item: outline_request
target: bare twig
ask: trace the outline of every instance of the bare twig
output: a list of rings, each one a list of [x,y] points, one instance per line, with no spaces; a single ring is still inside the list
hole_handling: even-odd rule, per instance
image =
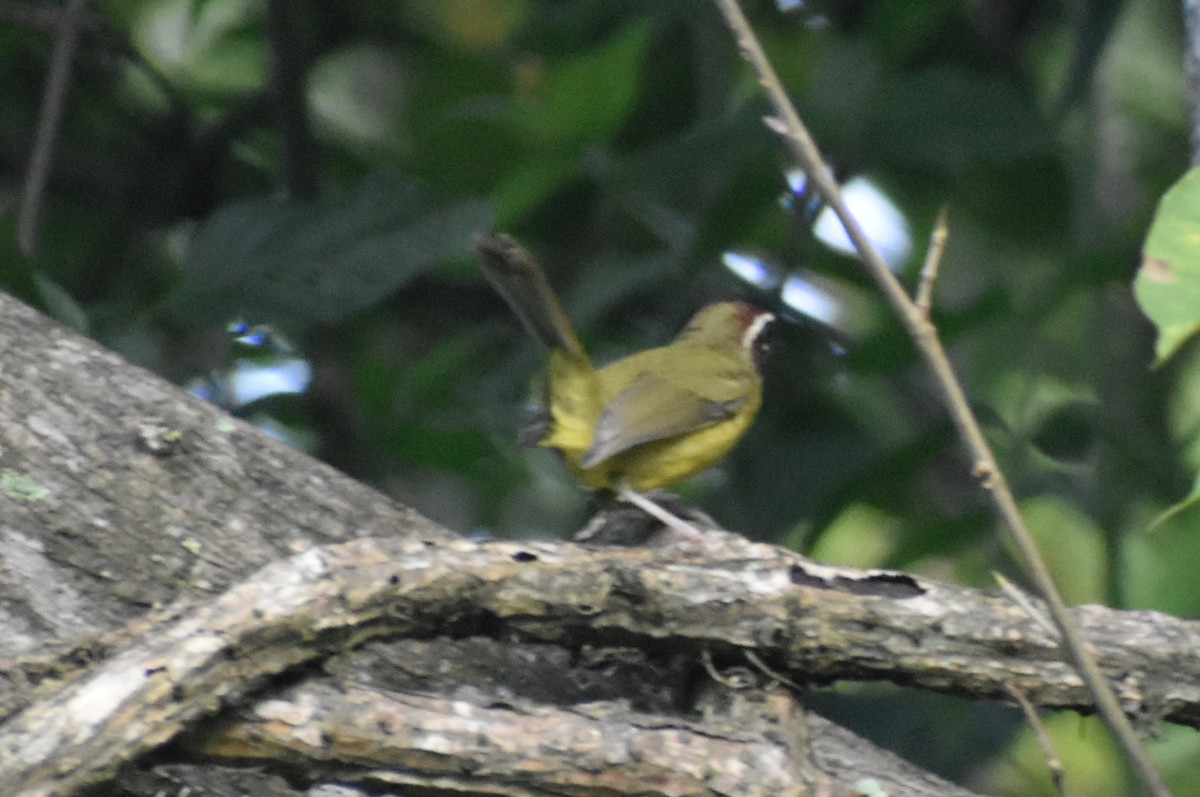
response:
[[[933,291],[935,286],[948,237],[947,207],[941,206],[931,234],[925,260],[922,267],[915,302],[917,306],[926,319],[930,318]]]
[[[1058,636],[1058,630],[1050,619],[1033,602],[1025,593],[1008,579],[998,572],[993,572],[993,576],[1000,586],[1001,590],[1019,606],[1023,609],[1028,616],[1049,633]]]
[[[1036,709],[1027,698],[1022,690],[1010,684],[1006,687],[1008,692],[1018,704],[1034,732],[1048,769],[1056,792],[1061,797],[1065,797],[1065,779],[1063,767],[1043,722],[1038,714]]]
[[[29,164],[23,190],[17,225],[17,237],[19,248],[25,257],[32,257],[37,250],[43,199],[53,161],[54,150],[70,84],[71,72],[80,32],[85,22],[86,0],[71,0],[60,19]]]
[[[768,666],[764,660],[756,653],[752,650],[745,650],[745,658],[759,671],[774,681],[800,693],[805,691],[803,687],[795,681],[780,673]]]
[[[701,663],[707,674],[712,681],[721,685],[730,690],[739,690],[747,687],[745,684],[740,684],[736,681],[728,678],[720,673],[716,666],[710,649],[706,647],[701,653]]]
[[[1184,0],[1182,4],[1186,35],[1186,57],[1191,123],[1191,166],[1200,165],[1200,0]]]
[[[1021,514],[1011,490],[974,415],[934,327],[896,279],[845,204],[839,188],[806,126],[803,124],[736,0],[716,0],[745,60],[752,66],[776,114],[764,120],[769,129],[779,134],[820,195],[838,216],[867,270],[908,331],[935,377],[935,383],[974,462],[972,469],[984,488],[989,491],[1031,578],[1047,602],[1048,609],[1063,638],[1068,657],[1093,694],[1100,715],[1130,759],[1143,782],[1156,797],[1167,797],[1169,792],[1069,614],[1065,604]]]
[[[28,3],[0,2],[0,21],[44,33],[57,33],[62,21],[70,12],[69,8],[35,5]],[[96,14],[84,13],[79,24],[82,29],[92,31],[99,30],[103,27],[101,18]]]
[[[303,200],[312,199],[317,194],[317,172],[313,154],[314,147],[308,121],[306,83],[307,79],[307,62],[299,36],[299,26],[294,18],[298,5],[280,0],[270,0],[267,4],[267,25],[271,55],[271,85],[280,137],[282,142],[282,173],[285,189],[291,198]]]

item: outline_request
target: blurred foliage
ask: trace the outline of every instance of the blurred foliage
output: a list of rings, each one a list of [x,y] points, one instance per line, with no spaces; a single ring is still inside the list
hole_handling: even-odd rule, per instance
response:
[[[521,450],[514,441],[542,357],[470,262],[470,233],[492,226],[514,233],[540,256],[586,343],[600,361],[668,339],[695,308],[714,297],[743,296],[778,307],[777,292],[742,284],[720,265],[726,250],[765,252],[783,273],[803,269],[855,292],[844,299],[869,321],[852,341],[792,313],[774,346],[761,418],[733,455],[680,490],[730,527],[846,563],[904,568],[988,588],[993,570],[1019,576],[915,353],[853,262],[814,241],[804,215],[783,208],[785,156],[759,122],[766,107],[713,7],[687,0],[442,0],[270,3],[241,0],[112,0],[93,4],[74,68],[36,253],[26,259],[15,245],[16,217],[54,38],[35,15],[58,6],[0,2],[0,286],[180,384],[226,384],[245,352],[228,324],[266,324],[312,367],[311,381],[232,409],[463,532],[567,536],[584,521],[588,499],[549,452]],[[1199,612],[1200,514],[1183,500],[1200,469],[1200,348],[1181,338],[1155,369],[1154,331],[1133,300],[1132,283],[1158,198],[1187,170],[1188,136],[1178,8],[1167,0],[829,1],[786,15],[767,2],[751,4],[752,18],[804,116],[841,176],[870,175],[898,204],[917,240],[902,277],[914,286],[924,238],[941,204],[950,207],[950,236],[933,314],[1057,577],[1073,600]],[[1048,793],[1047,779],[1017,712],[944,698],[853,689],[829,695],[828,710],[898,752],[967,784],[1015,795]],[[1098,728],[1065,715],[1052,723],[1076,793],[1120,793],[1124,767]],[[1153,748],[1178,795],[1200,794],[1200,755],[1194,735],[1169,733]],[[288,81],[306,97],[307,127],[286,111]]]
[[[1163,196],[1143,248],[1142,265],[1134,282],[1135,294],[1140,306],[1158,330],[1157,361],[1161,364],[1179,351],[1200,329],[1200,171],[1192,169]]]

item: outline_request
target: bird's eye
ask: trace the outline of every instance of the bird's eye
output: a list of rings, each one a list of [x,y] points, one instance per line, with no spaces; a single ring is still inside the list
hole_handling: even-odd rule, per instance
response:
[[[761,370],[765,364],[766,358],[769,352],[771,343],[769,332],[765,332],[756,339],[753,345],[752,355],[756,368]]]
[[[774,314],[764,312],[751,323],[746,340],[752,361],[757,369],[761,370],[765,363],[766,358],[770,348],[775,322]]]

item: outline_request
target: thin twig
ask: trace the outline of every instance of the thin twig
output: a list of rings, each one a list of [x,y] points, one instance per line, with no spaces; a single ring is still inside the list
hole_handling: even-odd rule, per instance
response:
[[[993,576],[1000,586],[1002,592],[1016,603],[1035,622],[1049,633],[1057,637],[1060,633],[1053,623],[1032,601],[1027,595],[1008,579],[998,572],[993,572]]]
[[[317,171],[313,154],[314,148],[308,119],[307,102],[307,61],[299,36],[300,27],[294,18],[298,5],[280,0],[267,0],[267,27],[271,58],[270,80],[280,137],[283,145],[281,170],[285,189],[291,198],[305,200],[313,199],[317,193]]]
[[[917,289],[915,303],[927,320],[930,316],[932,305],[932,297],[948,237],[947,207],[943,205],[939,210],[930,238],[925,260],[920,273],[920,282]]]
[[[757,669],[762,673],[776,682],[784,685],[800,693],[805,691],[803,687],[795,681],[776,671],[767,665],[759,655],[752,650],[747,649],[743,652],[746,659]]]
[[[741,684],[721,674],[715,666],[710,649],[706,648],[701,653],[701,662],[706,672],[713,681],[722,685],[731,690],[740,690],[746,688],[746,684]]]
[[[1034,732],[1053,783],[1056,793],[1062,797],[1066,796],[1064,771],[1061,761],[1054,748],[1053,743],[1036,709],[1021,690],[1010,684],[1005,688],[1020,707],[1025,716],[1028,723]]]
[[[64,17],[70,13],[69,9],[61,7],[37,6],[28,3],[0,2],[0,22],[22,27],[40,32],[53,34],[57,32]],[[93,31],[102,29],[102,20],[97,14],[82,14],[81,29]]]
[[[1046,601],[1051,615],[1064,640],[1066,653],[1094,698],[1098,712],[1128,756],[1146,787],[1157,797],[1169,797],[1170,794],[1076,626],[1027,527],[1008,484],[973,413],[933,325],[910,298],[875,249],[848,208],[807,127],[803,124],[736,0],[715,0],[734,36],[744,59],[752,66],[776,114],[764,120],[769,128],[779,134],[822,198],[835,211],[868,272],[900,318],[933,373],[944,402],[974,462],[972,471],[990,493],[1031,578]]]
[[[112,26],[106,25],[99,15],[91,11],[80,14],[79,28],[83,33],[97,34],[101,43],[112,48],[118,56],[126,59],[146,76],[169,101],[173,110],[179,112],[186,110],[187,101],[166,75],[145,57],[129,40],[123,33]],[[70,12],[70,8],[58,6],[35,6],[25,3],[4,2],[0,0],[0,22],[22,27],[41,33],[57,35],[63,21]]]
[[[1182,4],[1186,35],[1186,59],[1191,121],[1191,164],[1195,166],[1200,165],[1200,0],[1185,0]]]
[[[86,0],[71,0],[60,20],[45,88],[18,215],[17,228],[18,245],[24,257],[31,258],[37,250],[44,195],[53,161],[54,150],[70,84],[71,73],[80,31],[84,24]]]

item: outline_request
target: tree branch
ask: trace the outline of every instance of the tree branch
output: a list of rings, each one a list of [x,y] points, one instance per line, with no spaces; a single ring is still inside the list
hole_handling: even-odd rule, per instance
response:
[[[727,533],[710,542],[662,549],[588,549],[574,544],[365,539],[312,549],[266,567],[202,607],[143,631],[128,647],[12,717],[0,728],[0,759],[11,762],[0,774],[0,793],[45,797],[67,795],[114,773],[118,764],[164,744],[189,723],[247,695],[268,677],[374,638],[420,638],[476,632],[565,644],[621,642],[653,650],[661,645],[696,658],[707,648],[728,661],[750,650],[793,680],[878,679],[981,697],[1004,698],[1014,687],[1040,705],[1090,710],[1089,692],[1058,655],[1057,641],[1009,599],[886,572],[831,568]],[[1194,724],[1200,720],[1200,625],[1149,612],[1123,613],[1096,607],[1075,609],[1075,619],[1091,636],[1130,711]]]
[[[1184,24],[1186,34],[1185,51],[1186,72],[1188,84],[1188,94],[1191,122],[1191,163],[1193,167],[1200,165],[1200,0],[1183,0],[1182,4]]]
[[[940,267],[948,237],[947,209],[944,205],[939,211],[930,238],[925,259],[920,274],[920,281],[915,296],[915,305],[927,320],[930,316],[933,304],[933,293],[939,273]]]
[[[300,6],[280,0],[268,0],[266,7],[267,28],[271,57],[270,81],[279,132],[283,144],[281,168],[284,186],[289,197],[299,200],[311,200],[316,196],[318,185],[313,143],[308,118],[307,81],[307,59],[303,52],[295,18]]]
[[[400,783],[435,788],[452,772],[474,772],[476,776],[451,778],[462,791],[497,793],[518,782],[539,793],[644,793],[648,783],[682,794],[809,794],[823,786],[829,794],[847,794],[868,777],[888,793],[963,797],[967,795],[815,715],[806,715],[792,694],[780,687],[740,688],[735,696],[715,688],[730,703],[740,700],[751,710],[740,712],[725,710],[670,717],[666,700],[677,704],[686,689],[676,670],[636,667],[624,659],[625,679],[663,692],[631,709],[627,697],[612,690],[612,660],[598,654],[572,657],[560,648],[472,639],[368,646],[337,666],[330,677],[301,684],[240,710],[216,726],[196,747],[216,760],[263,761],[286,758],[292,771],[319,771],[342,782]],[[429,687],[448,661],[463,662],[446,681],[446,691]],[[536,694],[547,681],[566,686],[551,702]],[[511,668],[524,676],[498,686],[495,673]],[[374,675],[384,669],[406,673],[400,683]],[[436,736],[442,756],[432,761],[428,754],[430,736]],[[403,782],[393,770],[403,762]]]
[[[17,239],[22,254],[31,259],[37,250],[45,189],[48,182],[61,119],[64,112],[79,35],[86,22],[86,0],[70,0],[58,23],[56,37],[29,164],[23,189],[17,224]]]

